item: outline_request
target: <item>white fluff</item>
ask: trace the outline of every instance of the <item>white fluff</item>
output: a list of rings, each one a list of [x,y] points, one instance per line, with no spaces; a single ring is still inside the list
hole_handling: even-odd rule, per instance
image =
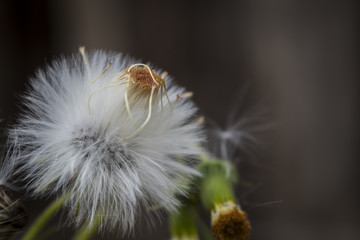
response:
[[[7,185],[8,183],[9,174],[8,173],[6,170],[7,168],[0,166],[0,186],[3,185]]]
[[[208,147],[215,156],[234,163],[238,163],[239,160],[243,161],[245,157],[249,157],[252,160],[256,161],[253,156],[265,143],[262,138],[265,133],[270,130],[273,124],[269,115],[270,112],[268,107],[261,103],[262,101],[250,106],[245,106],[245,100],[247,100],[249,92],[249,85],[245,83],[237,94],[237,99],[232,100],[233,106],[226,121],[225,127],[221,127],[216,123],[208,120],[212,126],[209,130],[209,145]]]
[[[96,214],[103,215],[101,227],[119,228],[123,234],[129,232],[133,227],[140,210],[158,209],[175,210],[179,203],[172,193],[179,190],[186,194],[178,184],[178,178],[186,178],[198,173],[190,166],[193,157],[199,154],[197,146],[202,142],[201,125],[192,123],[195,117],[196,109],[191,101],[184,99],[177,100],[177,95],[185,90],[172,84],[166,79],[170,104],[165,96],[158,91],[153,99],[150,121],[140,131],[135,122],[142,124],[148,115],[148,96],[143,95],[131,101],[130,108],[134,121],[131,120],[123,99],[126,91],[126,84],[115,86],[117,74],[136,62],[119,54],[96,51],[91,53],[84,60],[80,54],[68,59],[62,58],[43,70],[39,70],[31,82],[31,87],[24,97],[25,108],[16,126],[10,130],[9,139],[12,153],[9,158],[11,164],[19,166],[19,171],[26,173],[27,188],[38,195],[71,193],[71,199],[66,203],[71,207],[70,212],[77,223],[93,219]],[[109,68],[109,60],[112,64]]]
[[[14,168],[13,164],[8,162],[6,158],[4,160],[1,156],[0,165],[0,188],[1,186],[1,185],[6,186],[9,188],[14,188],[10,183],[9,181],[12,174],[14,170]]]

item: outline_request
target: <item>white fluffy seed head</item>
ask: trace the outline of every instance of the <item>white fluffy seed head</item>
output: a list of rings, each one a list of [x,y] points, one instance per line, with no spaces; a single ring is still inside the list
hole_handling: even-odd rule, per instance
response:
[[[179,204],[173,193],[179,191],[186,195],[186,190],[177,184],[179,178],[187,178],[197,173],[191,166],[199,151],[198,146],[202,140],[202,125],[191,123],[195,120],[196,109],[190,100],[176,98],[185,90],[176,86],[166,79],[167,92],[156,85],[151,96],[151,91],[136,91],[136,83],[129,77],[128,66],[136,63],[131,59],[117,54],[95,51],[87,55],[78,54],[69,59],[63,58],[55,62],[44,70],[39,70],[31,82],[31,87],[25,95],[25,108],[18,122],[9,133],[9,141],[12,153],[9,158],[11,164],[17,165],[19,170],[26,173],[27,188],[33,191],[35,195],[64,194],[69,192],[71,197],[67,203],[70,207],[70,212],[77,223],[93,219],[97,215],[102,215],[101,227],[118,228],[124,234],[131,230],[140,210],[151,211],[158,209],[174,210]]]

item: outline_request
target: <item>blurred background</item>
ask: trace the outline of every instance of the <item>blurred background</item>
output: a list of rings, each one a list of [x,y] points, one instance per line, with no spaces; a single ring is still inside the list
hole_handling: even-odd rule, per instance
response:
[[[207,120],[224,125],[230,113],[235,111],[244,119],[243,110],[262,103],[270,113],[262,121],[273,123],[273,128],[265,134],[258,134],[259,142],[263,143],[255,154],[243,154],[243,159],[236,162],[244,184],[240,184],[237,190],[239,201],[248,212],[253,228],[250,240],[360,239],[360,231],[359,118],[359,103],[358,45],[359,41],[358,4],[354,1],[249,0],[227,1],[95,1],[75,0],[51,1],[16,1],[0,1],[0,62],[1,80],[0,93],[1,144],[6,140],[6,127],[14,121],[19,110],[19,95],[25,90],[28,79],[33,76],[37,68],[42,67],[59,55],[69,55],[77,52],[80,45],[85,45],[89,49],[104,49],[122,52],[149,62],[169,72],[179,84],[194,92],[194,100]],[[132,239],[169,239],[167,223],[165,219],[153,229],[139,228]],[[24,201],[30,223],[50,200],[42,199],[35,200],[27,197]],[[52,239],[69,239],[74,229],[62,228]],[[110,233],[105,233],[104,239],[122,239]],[[60,213],[55,221],[65,217]],[[270,204],[274,201],[282,201],[281,204]],[[244,96],[240,103],[239,95]]]

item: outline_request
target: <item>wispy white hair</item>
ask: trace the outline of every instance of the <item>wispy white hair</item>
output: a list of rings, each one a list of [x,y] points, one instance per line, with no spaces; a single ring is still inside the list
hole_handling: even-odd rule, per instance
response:
[[[0,186],[3,185],[7,185],[8,183],[9,173],[8,175],[7,168],[3,167],[0,162]]]
[[[9,158],[11,163],[18,166],[19,172],[27,173],[23,179],[28,182],[26,187],[36,195],[61,194],[70,193],[70,199],[67,203],[70,207],[70,212],[77,223],[94,218],[98,214],[102,215],[101,227],[119,228],[122,233],[127,233],[132,229],[140,210],[159,209],[174,210],[179,204],[173,193],[177,191],[186,194],[184,189],[177,185],[179,178],[186,178],[198,173],[191,166],[194,157],[199,154],[198,146],[202,140],[201,125],[193,123],[197,109],[189,99],[178,99],[183,90],[166,78],[168,99],[159,92],[153,99],[150,119],[140,132],[137,123],[143,122],[148,115],[149,96],[137,96],[132,99],[129,114],[124,96],[127,91],[127,84],[117,84],[116,76],[128,66],[135,63],[132,59],[121,55],[102,51],[95,51],[82,58],[80,54],[55,61],[43,70],[39,70],[31,82],[31,86],[24,97],[25,107],[19,121],[9,132],[9,142],[12,153]]]
[[[224,127],[219,126],[218,124],[208,119],[208,122],[212,125],[209,130],[209,149],[212,154],[222,159],[231,161],[235,163],[239,160],[238,155],[239,153],[243,154],[245,153],[250,155],[260,147],[262,143],[260,135],[269,129],[274,124],[270,122],[268,114],[269,114],[269,109],[259,103],[255,104],[250,107],[245,106],[245,102],[249,96],[249,82],[242,85],[241,90],[237,92],[237,97],[231,102],[233,103],[226,120],[226,123]]]
[[[14,171],[14,167],[12,162],[6,161],[9,160],[1,156],[0,163],[0,186],[2,185],[6,186],[10,188],[14,188],[13,187],[10,183],[10,179]]]

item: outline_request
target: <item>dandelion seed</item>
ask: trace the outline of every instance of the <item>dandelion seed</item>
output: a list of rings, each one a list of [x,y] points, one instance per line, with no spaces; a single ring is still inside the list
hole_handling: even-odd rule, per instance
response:
[[[186,189],[179,189],[175,179],[189,177],[199,173],[191,167],[199,152],[198,146],[202,141],[202,124],[192,124],[197,110],[189,99],[176,100],[177,95],[186,92],[172,83],[171,79],[165,78],[167,73],[160,74],[147,65],[138,64],[128,57],[97,51],[87,55],[83,48],[81,53],[70,59],[61,59],[37,73],[31,82],[31,87],[24,97],[26,107],[17,124],[9,131],[9,141],[12,152],[8,160],[26,175],[23,180],[28,180],[27,188],[37,196],[45,196],[49,194],[61,195],[67,193],[71,196],[67,203],[70,208],[70,213],[76,223],[94,219],[96,214],[102,214],[100,228],[118,228],[124,235],[132,229],[138,216],[148,212],[139,209],[149,209],[153,206],[159,206],[163,209],[174,210],[179,206],[179,201],[174,196],[174,191],[186,195]],[[179,161],[177,156],[188,161]]]

